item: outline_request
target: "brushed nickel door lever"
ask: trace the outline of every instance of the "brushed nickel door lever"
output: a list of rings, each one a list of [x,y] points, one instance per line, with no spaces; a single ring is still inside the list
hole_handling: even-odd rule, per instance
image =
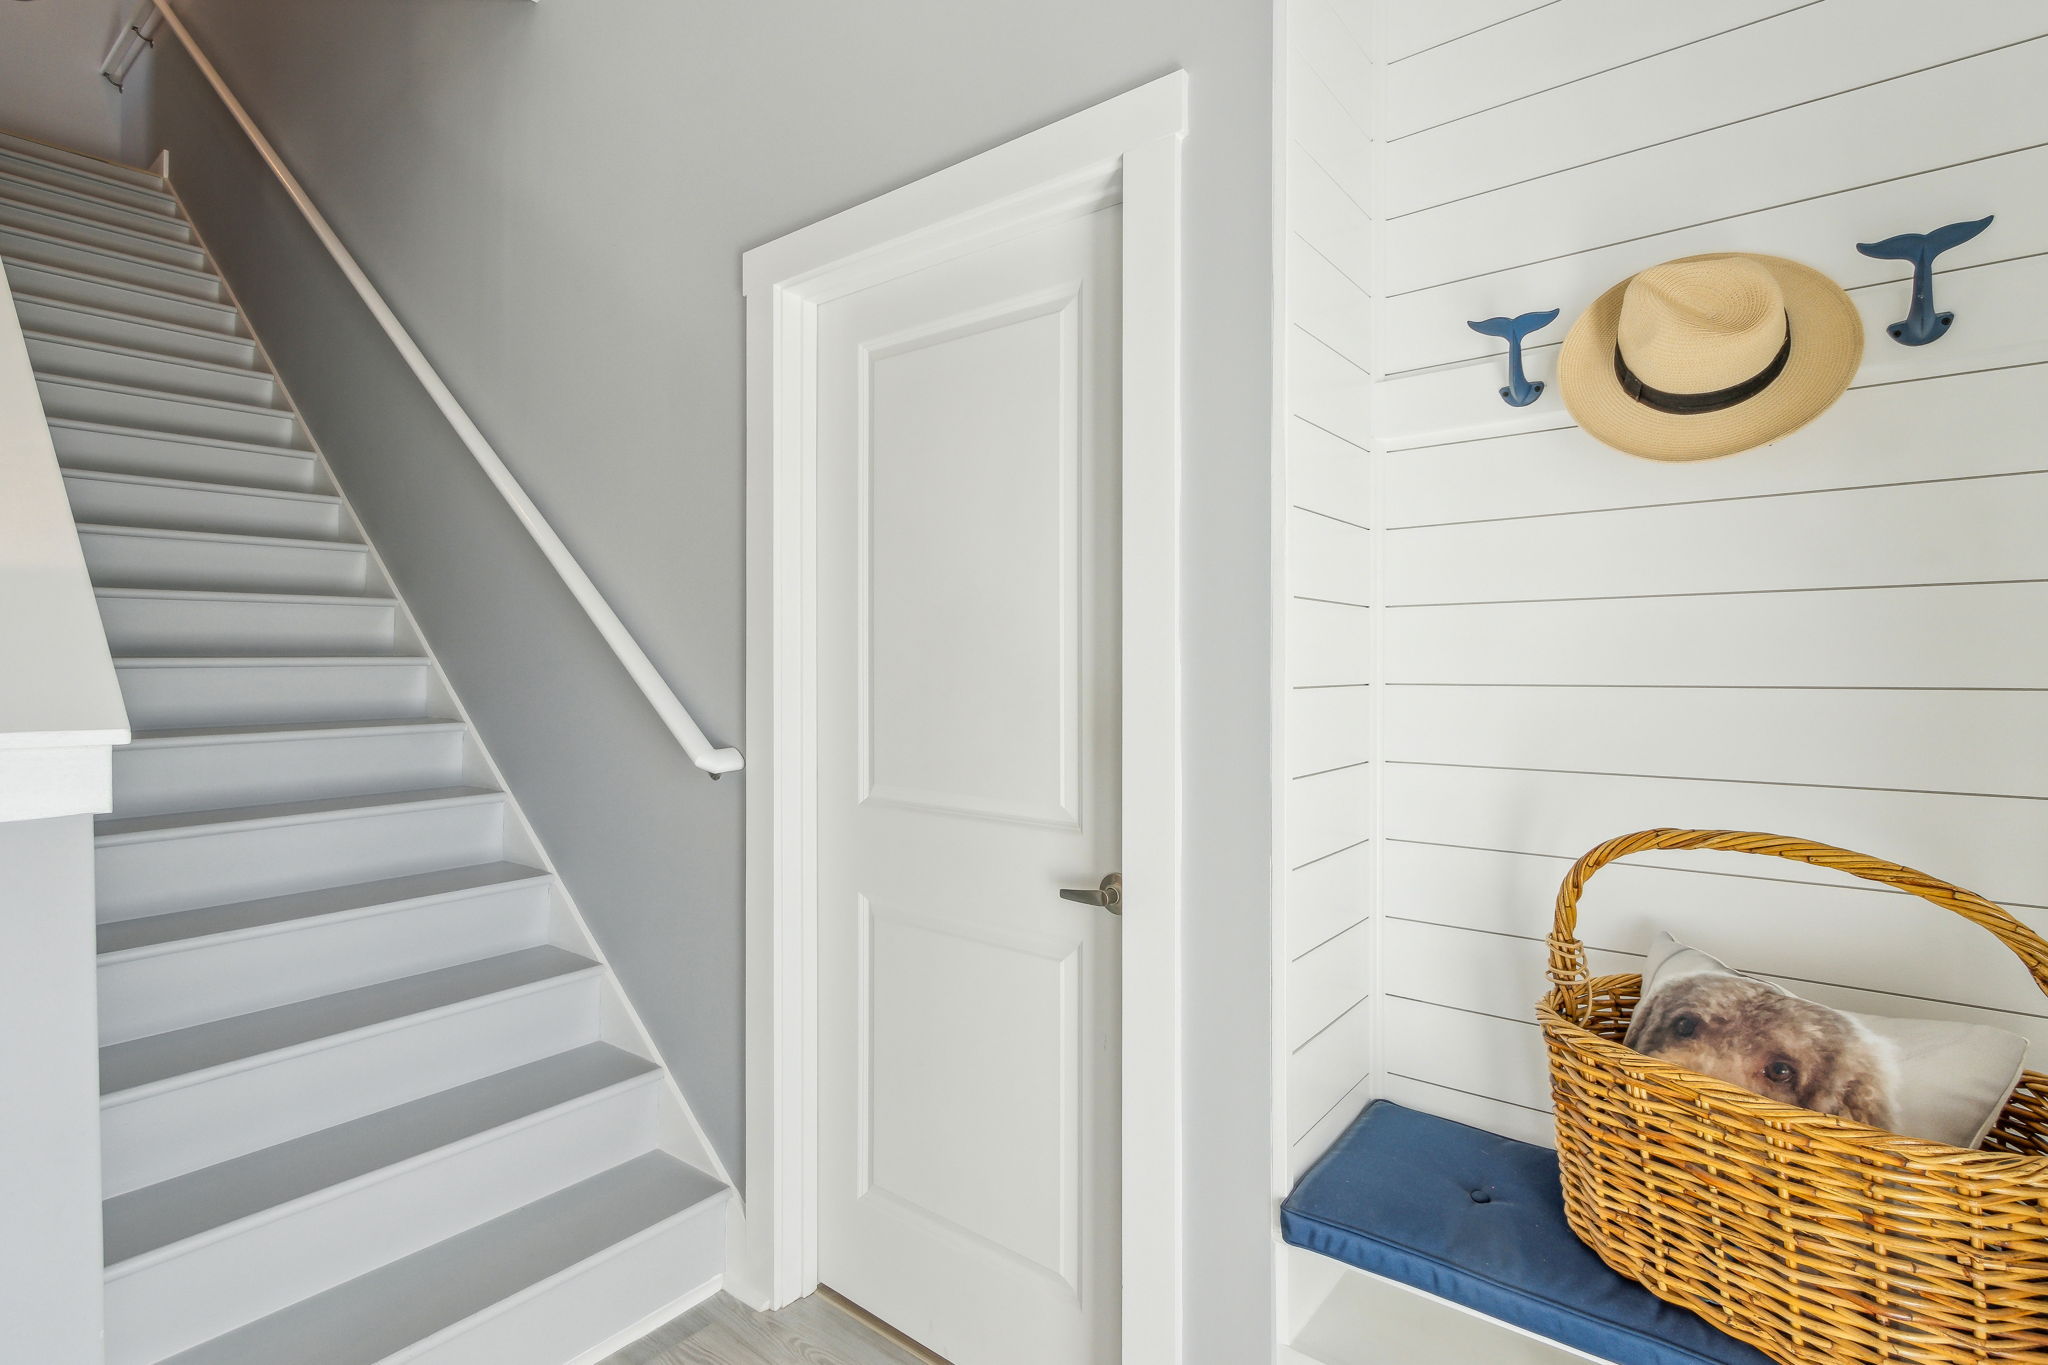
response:
[[[1112,873],[1105,876],[1097,888],[1064,888],[1059,893],[1063,899],[1079,903],[1099,906],[1116,915],[1121,915],[1122,879],[1120,873]]]

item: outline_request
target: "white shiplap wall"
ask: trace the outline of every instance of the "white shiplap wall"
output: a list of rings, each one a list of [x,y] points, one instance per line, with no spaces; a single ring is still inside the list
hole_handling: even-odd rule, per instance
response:
[[[1372,81],[1366,0],[1289,0],[1283,22],[1287,36],[1285,303],[1286,418],[1284,427],[1285,609],[1283,1016],[1279,1029],[1286,1054],[1281,1118],[1291,1177],[1327,1144],[1370,1098],[1374,1021],[1370,990],[1377,932],[1370,905],[1376,856],[1371,826],[1378,771],[1373,759],[1374,500],[1370,454],[1372,224],[1366,211],[1372,179]]]
[[[1335,87],[1291,101],[1303,139],[1326,104],[1378,111],[1384,141],[1358,152],[1380,221],[1357,229],[1374,256],[1370,401],[1342,393],[1347,425],[1296,421],[1288,466],[1299,475],[1313,449],[1354,481],[1356,539],[1336,545],[1301,511],[1291,591],[1377,576],[1374,644],[1321,604],[1299,603],[1288,648],[1308,681],[1375,680],[1378,773],[1376,951],[1356,954],[1378,986],[1357,1032],[1380,1047],[1368,1091],[1533,1140],[1550,1140],[1545,1066],[1532,1015],[1556,882],[1571,858],[1605,837],[1652,825],[1752,828],[1819,838],[1915,865],[1990,895],[2045,930],[2048,923],[2048,189],[2048,7],[2035,0],[1980,0],[1931,12],[1917,0],[1726,0],[1710,5],[1644,5],[1635,0],[1375,0],[1376,70],[1329,58],[1309,32],[1293,81]],[[1662,465],[1610,452],[1572,426],[1554,388],[1526,410],[1502,405],[1499,344],[1468,331],[1466,320],[1558,306],[1565,312],[1529,352],[1530,377],[1548,380],[1568,323],[1606,286],[1658,260],[1721,249],[1800,258],[1849,287],[1869,326],[1856,386],[1819,422],[1773,447],[1696,465]],[[1659,925],[1818,998],[1877,1012],[1986,1020],[2048,1043],[2048,1002],[1996,942],[1924,903],[1787,864],[1731,855],[1672,855],[1601,873],[1583,906],[1582,933],[1612,970],[1629,970]],[[1958,320],[1941,343],[1905,349],[1882,332],[1906,311],[1905,269],[1858,255],[1853,244],[1992,212],[1998,222],[1941,261],[1937,298]],[[1297,412],[1335,367],[1304,334],[1332,305],[1307,268],[1291,279]],[[1290,1075],[1290,1133],[1319,1147],[1326,1073],[1311,1042]],[[1288,964],[1303,1029],[1321,1019],[1320,983],[1343,973],[1318,949]],[[1289,714],[1291,751],[1303,772],[1333,752],[1310,702]],[[1297,889],[1287,912],[1307,940],[1345,920]],[[1303,855],[1364,827],[1302,814]],[[1305,197],[1295,198],[1296,255],[1321,247]]]

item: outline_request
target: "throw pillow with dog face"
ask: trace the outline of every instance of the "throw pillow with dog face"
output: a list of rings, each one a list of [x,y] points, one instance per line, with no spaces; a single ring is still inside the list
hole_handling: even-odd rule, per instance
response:
[[[1634,1049],[1782,1102],[1909,1136],[1966,1148],[1975,1148],[1995,1122],[2020,1078],[2028,1043],[2016,1034],[1984,1025],[1860,1014],[1832,1009],[1740,972],[1661,933],[1645,967],[1643,992],[1624,1042]]]

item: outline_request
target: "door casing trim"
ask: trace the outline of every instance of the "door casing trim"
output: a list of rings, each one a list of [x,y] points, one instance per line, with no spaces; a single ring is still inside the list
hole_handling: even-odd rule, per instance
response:
[[[745,253],[742,266],[747,312],[746,912],[745,1199],[734,1201],[725,1287],[756,1308],[778,1308],[817,1289],[816,637],[815,314],[821,303],[1066,217],[1122,205],[1122,777],[1121,1160],[1122,1361],[1129,1365],[1176,1365],[1182,1358],[1181,778],[1182,774],[1180,587],[1181,156],[1188,106],[1187,75],[1181,70]]]

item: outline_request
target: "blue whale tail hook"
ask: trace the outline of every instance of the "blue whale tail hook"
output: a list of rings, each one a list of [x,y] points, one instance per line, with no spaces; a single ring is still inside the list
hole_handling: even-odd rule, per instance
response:
[[[1937,256],[1978,236],[1993,220],[1993,215],[1976,220],[1955,222],[1924,234],[1901,234],[1873,243],[1858,243],[1858,251],[1871,258],[1910,261],[1914,268],[1911,301],[1907,317],[1887,328],[1888,335],[1903,345],[1922,346],[1942,338],[1953,323],[1954,313],[1935,311],[1933,295],[1933,262]]]
[[[1509,384],[1499,390],[1501,398],[1511,406],[1522,407],[1534,402],[1544,391],[1544,383],[1527,381],[1523,366],[1522,345],[1525,337],[1553,322],[1559,315],[1558,308],[1545,311],[1529,312],[1512,318],[1499,317],[1467,322],[1471,329],[1482,334],[1503,339],[1508,345]]]

